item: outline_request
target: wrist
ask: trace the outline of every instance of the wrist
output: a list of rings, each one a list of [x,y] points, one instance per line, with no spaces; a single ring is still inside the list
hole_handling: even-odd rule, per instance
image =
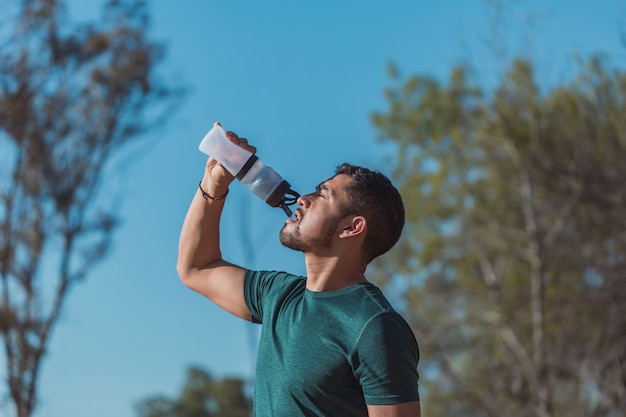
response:
[[[208,201],[209,200],[217,201],[225,199],[228,194],[229,190],[228,186],[224,187],[220,187],[212,186],[214,187],[207,186],[205,181],[201,180],[199,183],[199,190],[203,198]],[[202,183],[205,182],[205,184]]]

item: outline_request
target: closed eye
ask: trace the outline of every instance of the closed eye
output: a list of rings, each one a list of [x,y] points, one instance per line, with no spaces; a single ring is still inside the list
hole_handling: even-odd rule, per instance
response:
[[[329,191],[327,187],[324,185],[318,185],[316,188],[316,194],[323,198],[326,198]]]

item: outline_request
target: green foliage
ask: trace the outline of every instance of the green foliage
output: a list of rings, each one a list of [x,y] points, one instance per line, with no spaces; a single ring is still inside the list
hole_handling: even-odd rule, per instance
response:
[[[244,381],[236,378],[225,378],[218,380],[213,379],[211,375],[201,368],[197,367],[190,367],[187,372],[187,380],[183,389],[177,399],[169,399],[161,395],[148,398],[137,405],[137,417],[251,417],[251,402],[244,392]]]
[[[537,83],[530,61],[515,61],[493,92],[472,83],[463,67],[454,69],[446,83],[414,75],[387,92],[389,110],[372,117],[383,139],[398,145],[395,176],[407,205],[407,227],[399,246],[375,265],[381,274],[391,277],[386,284],[403,289],[405,308],[420,342],[423,407],[426,415],[545,416],[621,416],[626,406],[626,320],[626,215],[626,73],[613,69],[599,57],[581,62],[575,79],[547,92]]]

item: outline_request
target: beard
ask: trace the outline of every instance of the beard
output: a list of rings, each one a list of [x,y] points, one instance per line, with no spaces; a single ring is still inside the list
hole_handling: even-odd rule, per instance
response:
[[[303,236],[298,223],[294,224],[292,228],[288,228],[289,225],[285,225],[281,230],[279,237],[280,243],[284,246],[291,249],[302,252],[307,252],[316,247],[327,248],[331,246],[334,233],[340,221],[340,218],[334,220],[323,230],[319,234],[308,236]]]

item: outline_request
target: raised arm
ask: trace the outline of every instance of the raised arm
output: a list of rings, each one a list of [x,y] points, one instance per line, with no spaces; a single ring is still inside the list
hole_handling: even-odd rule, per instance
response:
[[[200,189],[196,191],[184,221],[180,235],[177,268],[178,274],[185,285],[205,296],[221,307],[235,315],[250,321],[250,313],[244,301],[243,288],[245,269],[223,260],[220,248],[220,233],[219,228],[221,215],[226,199],[228,188],[234,178],[226,169],[213,158],[209,158],[201,185],[203,191],[211,197],[204,198]],[[237,137],[233,132],[227,132],[228,139],[254,153],[256,149],[248,144],[246,139]]]

